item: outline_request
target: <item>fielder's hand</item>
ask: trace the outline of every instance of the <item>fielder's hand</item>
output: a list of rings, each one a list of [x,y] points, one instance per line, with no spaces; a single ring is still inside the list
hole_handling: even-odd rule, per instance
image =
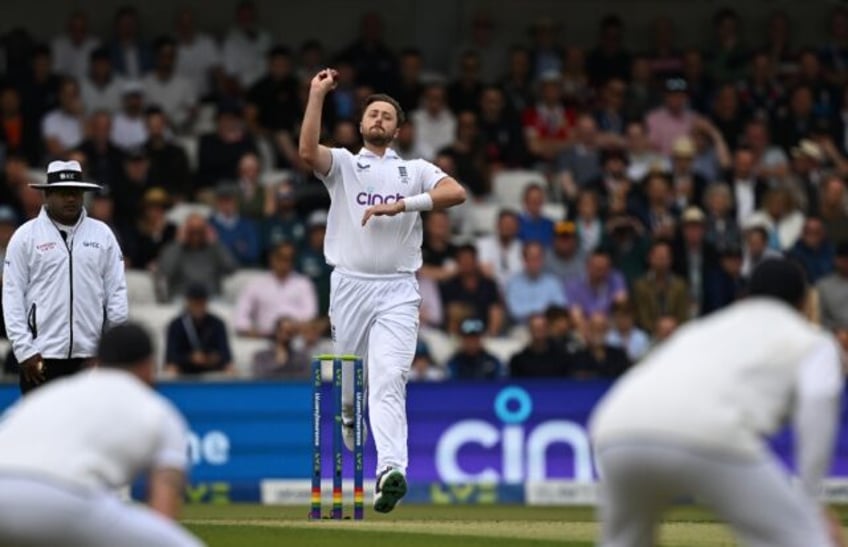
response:
[[[20,367],[21,373],[27,382],[37,385],[43,383],[46,379],[44,372],[44,363],[39,352],[20,363]]]
[[[365,226],[368,220],[373,216],[394,216],[404,211],[405,209],[405,205],[402,200],[396,202],[379,204],[371,207],[366,210],[362,219],[362,226]]]
[[[831,509],[825,509],[825,517],[827,521],[829,535],[834,547],[848,547],[848,541],[842,528],[842,524],[837,513]]]

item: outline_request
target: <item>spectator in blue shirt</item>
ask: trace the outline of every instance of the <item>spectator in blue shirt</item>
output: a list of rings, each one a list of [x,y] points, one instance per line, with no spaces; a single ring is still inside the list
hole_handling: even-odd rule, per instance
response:
[[[550,305],[566,306],[567,302],[561,281],[554,275],[544,271],[545,259],[545,251],[541,243],[537,242],[526,243],[523,249],[524,271],[511,277],[507,282],[505,296],[508,311],[511,318],[516,322],[525,323],[531,315],[544,312]]]
[[[461,337],[460,348],[448,362],[447,367],[450,372],[452,379],[459,379],[463,380],[478,379],[494,380],[504,376],[503,366],[497,358],[485,350],[482,343],[482,336],[485,329],[484,323],[481,319],[472,318],[464,320],[460,328]]]
[[[817,217],[808,217],[805,221],[801,236],[789,252],[789,257],[794,259],[802,266],[810,283],[814,283],[833,271],[833,263],[835,252],[833,244],[828,240],[825,227],[821,219]]]
[[[258,265],[261,253],[260,233],[254,221],[240,216],[238,199],[239,187],[233,184],[221,184],[216,189],[216,198],[215,211],[210,219],[210,223],[217,233],[219,242],[228,249],[242,267],[250,267]]]
[[[543,208],[545,201],[545,192],[541,185],[531,184],[524,190],[524,209],[519,218],[519,239],[524,243],[539,242],[546,248],[552,247],[554,232],[554,225],[553,221],[543,216]]]
[[[169,376],[190,375],[217,372],[233,374],[232,356],[225,324],[220,318],[208,312],[208,291],[203,284],[191,284],[187,290],[185,310],[168,325],[167,332],[165,373]]]

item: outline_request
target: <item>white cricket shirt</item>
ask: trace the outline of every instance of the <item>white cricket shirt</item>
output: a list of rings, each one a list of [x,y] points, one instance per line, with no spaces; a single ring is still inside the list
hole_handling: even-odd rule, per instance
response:
[[[594,444],[602,445],[622,440],[657,439],[749,457],[761,455],[766,449],[764,437],[773,434],[805,401],[823,397],[837,401],[843,385],[839,350],[833,336],[811,324],[793,309],[773,299],[749,298],[705,318],[688,324],[617,382],[596,409],[590,424]],[[829,422],[831,417],[821,416],[822,423]],[[837,403],[831,408],[835,414],[840,409]]]
[[[21,400],[0,418],[0,475],[20,474],[68,483],[92,490],[110,490],[130,484],[140,472],[156,468],[186,469],[187,463],[187,428],[178,411],[168,402],[131,374],[120,370],[97,369],[52,382],[40,388]]]
[[[367,208],[382,203],[391,203],[403,198],[432,190],[438,182],[447,176],[440,168],[424,160],[405,160],[388,148],[382,158],[364,148],[356,155],[343,148],[332,148],[332,165],[327,175],[315,173],[328,189],[331,199],[331,204],[328,214],[324,251],[327,263],[344,272],[373,275],[385,275],[416,272],[422,265],[421,247],[423,234],[421,218],[419,212],[406,212],[393,216],[372,217],[364,227],[360,224]]]

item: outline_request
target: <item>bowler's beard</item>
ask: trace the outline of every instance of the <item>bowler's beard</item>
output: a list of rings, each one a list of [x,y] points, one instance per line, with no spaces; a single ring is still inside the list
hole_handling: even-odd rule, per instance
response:
[[[373,131],[362,133],[363,141],[367,144],[378,147],[387,147],[394,139],[393,135],[385,131],[381,133]]]

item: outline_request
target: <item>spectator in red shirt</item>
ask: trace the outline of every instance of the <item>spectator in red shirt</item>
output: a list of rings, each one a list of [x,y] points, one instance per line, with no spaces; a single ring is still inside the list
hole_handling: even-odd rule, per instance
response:
[[[571,127],[575,124],[576,116],[574,111],[566,108],[562,100],[562,85],[560,73],[552,71],[547,71],[540,78],[539,102],[534,106],[525,110],[522,121],[524,128],[529,150],[536,156],[544,160],[550,160],[567,147]]]

